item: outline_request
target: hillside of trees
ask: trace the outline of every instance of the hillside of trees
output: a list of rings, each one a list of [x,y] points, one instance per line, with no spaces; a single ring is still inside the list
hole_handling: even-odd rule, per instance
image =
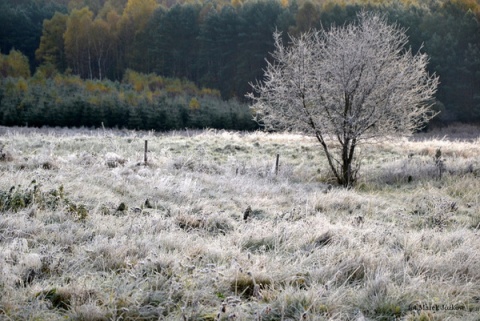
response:
[[[435,108],[442,112],[436,119],[437,124],[447,124],[455,121],[480,122],[480,5],[477,0],[334,1],[324,0],[299,1],[289,0],[230,1],[220,0],[195,1],[164,0],[4,0],[0,5],[0,125],[20,125],[97,126],[101,125],[160,130],[189,127],[205,127],[243,129],[255,128],[244,96],[250,89],[249,82],[261,79],[269,54],[273,49],[273,30],[281,30],[287,42],[289,33],[295,35],[310,29],[351,22],[360,9],[377,10],[386,14],[390,21],[406,28],[413,51],[422,50],[430,55],[429,72],[439,74],[441,83]]]

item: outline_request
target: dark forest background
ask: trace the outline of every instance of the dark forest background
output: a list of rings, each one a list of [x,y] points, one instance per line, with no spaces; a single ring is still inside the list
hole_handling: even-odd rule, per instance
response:
[[[250,89],[249,82],[261,79],[269,54],[273,49],[272,32],[282,30],[287,42],[289,34],[296,35],[309,29],[340,25],[353,21],[359,9],[376,10],[386,14],[389,20],[406,29],[414,52],[421,50],[430,56],[429,72],[439,74],[441,82],[435,107],[440,113],[433,122],[438,125],[447,125],[453,122],[480,122],[480,5],[477,0],[335,1],[324,0],[302,1],[287,0],[233,1],[212,0],[200,1],[158,0],[3,0],[0,5],[0,125],[59,126],[116,127],[163,130],[183,128],[210,128],[248,130],[256,128],[244,96]]]

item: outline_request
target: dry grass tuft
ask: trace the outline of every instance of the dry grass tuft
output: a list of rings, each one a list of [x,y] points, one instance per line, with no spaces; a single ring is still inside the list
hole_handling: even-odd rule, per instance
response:
[[[12,154],[10,151],[6,150],[5,146],[1,145],[0,146],[0,162],[12,162],[14,159]]]
[[[253,297],[258,299],[262,298],[261,291],[268,288],[273,285],[271,278],[265,275],[254,275],[251,273],[242,273],[235,276],[234,280],[231,281],[230,286],[231,291],[235,293],[236,296],[241,296],[247,298],[247,299]]]
[[[182,215],[178,217],[177,216],[176,221],[177,225],[182,229],[187,231],[187,232],[198,229],[203,229],[205,225],[205,220],[202,218],[198,218],[192,215]]]
[[[105,161],[106,165],[110,168],[116,168],[116,167],[125,165],[126,161],[126,159],[117,154],[109,152],[105,156]]]

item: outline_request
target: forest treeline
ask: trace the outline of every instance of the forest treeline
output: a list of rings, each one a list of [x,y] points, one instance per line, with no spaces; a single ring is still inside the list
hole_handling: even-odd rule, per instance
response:
[[[221,99],[219,91],[205,88],[200,89],[191,81],[161,77],[153,74],[144,75],[127,69],[122,82],[107,80],[82,80],[79,76],[58,74],[48,78],[41,72],[37,72],[31,77],[4,77],[0,89],[0,117],[2,125],[11,126],[17,125],[39,127],[43,126],[76,127],[111,127],[162,131],[189,128],[211,128],[220,129],[251,130],[256,128],[247,105],[234,99],[226,101]],[[18,51],[14,55],[21,55]]]
[[[435,108],[441,112],[435,122],[445,124],[456,121],[480,122],[480,5],[477,0],[380,1],[278,0],[241,1],[209,0],[205,1],[171,0],[4,0],[0,5],[0,76],[0,123],[6,125],[24,125],[95,126],[99,125],[161,130],[188,127],[205,127],[243,129],[255,128],[244,95],[250,88],[249,83],[261,78],[273,45],[272,32],[281,30],[287,43],[289,34],[295,35],[311,29],[353,22],[359,9],[377,10],[387,15],[389,21],[406,28],[413,51],[423,50],[430,56],[429,72],[439,74],[441,83],[436,98]]]

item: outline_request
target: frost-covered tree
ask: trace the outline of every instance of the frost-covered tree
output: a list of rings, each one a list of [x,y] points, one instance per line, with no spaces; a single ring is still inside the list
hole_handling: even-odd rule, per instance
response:
[[[274,33],[275,49],[272,54],[273,60],[266,68],[263,81],[252,84],[253,92],[247,95],[254,103],[252,107],[258,122],[266,128],[299,131],[316,137],[325,152],[330,168],[338,183],[344,186],[352,186],[356,181],[359,165],[355,152],[360,143],[370,138],[383,138],[395,135],[407,135],[420,128],[434,116],[430,109],[438,83],[438,76],[428,74],[426,67],[429,58],[423,53],[412,54],[411,49],[406,48],[408,40],[404,30],[394,25],[387,24],[385,17],[374,13],[360,12],[356,23],[339,27],[333,26],[328,30],[313,31],[291,38],[288,46],[283,45],[281,33]]]

